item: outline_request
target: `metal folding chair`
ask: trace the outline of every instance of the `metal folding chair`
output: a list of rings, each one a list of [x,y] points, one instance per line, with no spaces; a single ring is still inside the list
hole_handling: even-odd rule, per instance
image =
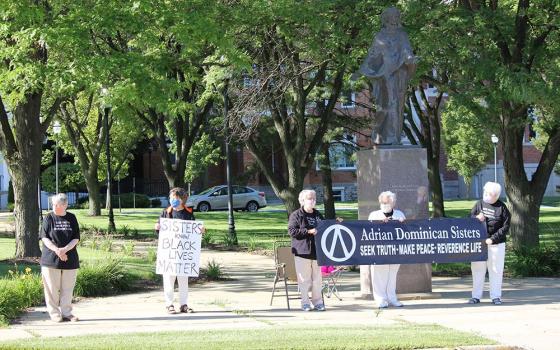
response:
[[[290,297],[287,285],[297,283],[297,276],[295,266],[295,260],[291,250],[291,241],[280,241],[274,243],[273,247],[275,255],[275,260],[276,274],[275,274],[270,304],[271,305],[275,296],[277,297],[282,295],[275,295],[276,285],[281,279],[284,283],[284,287],[288,310],[290,310],[290,305],[289,303]],[[299,299],[299,292],[297,297]],[[294,296],[292,299],[296,299]]]
[[[332,294],[341,301],[342,299],[338,293],[337,285],[338,281],[341,276],[345,268],[338,266],[333,270],[329,272],[324,273],[322,272],[323,281],[322,290],[323,295],[326,295],[327,298],[330,298]]]

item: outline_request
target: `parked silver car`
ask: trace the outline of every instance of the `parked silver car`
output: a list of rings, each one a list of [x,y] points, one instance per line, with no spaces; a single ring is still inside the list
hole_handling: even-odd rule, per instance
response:
[[[187,200],[186,205],[202,212],[206,212],[212,210],[222,210],[228,208],[228,191],[227,186],[223,185],[209,188],[195,195],[191,195]],[[263,193],[249,187],[241,186],[232,186],[233,198],[233,205],[234,209],[240,209],[252,212],[256,212],[261,208],[266,207],[267,204],[264,191]]]

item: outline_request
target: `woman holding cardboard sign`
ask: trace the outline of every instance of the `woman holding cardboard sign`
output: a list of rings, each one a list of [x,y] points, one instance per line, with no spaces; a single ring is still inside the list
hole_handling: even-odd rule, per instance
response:
[[[163,274],[164,293],[167,312],[171,314],[177,313],[173,305],[174,299],[174,292],[175,280],[178,281],[180,307],[179,311],[182,313],[191,313],[195,311],[187,305],[188,297],[188,276],[178,276],[174,274]],[[187,193],[183,188],[176,187],[170,190],[169,197],[170,206],[164,210],[160,217],[170,219],[187,220],[194,221],[195,219],[192,208],[186,207]],[[159,222],[155,224],[155,230],[159,232],[160,226]],[[206,231],[202,228],[202,234]]]
[[[396,284],[397,274],[401,264],[389,264],[387,265],[371,265],[373,292],[374,298],[379,308],[386,308],[390,305],[398,307],[404,306],[397,298],[396,291]],[[381,193],[378,198],[380,207],[380,210],[374,211],[369,214],[368,220],[373,221],[380,221],[387,222],[391,220],[398,220],[402,222],[406,219],[404,213],[399,210],[395,209],[396,201],[396,195],[389,191]]]

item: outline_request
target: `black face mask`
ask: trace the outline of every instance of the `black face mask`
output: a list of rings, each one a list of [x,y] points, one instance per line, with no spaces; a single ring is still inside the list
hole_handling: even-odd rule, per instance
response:
[[[382,213],[386,216],[384,217],[391,218],[393,215],[394,211],[392,209],[391,212],[387,213]]]

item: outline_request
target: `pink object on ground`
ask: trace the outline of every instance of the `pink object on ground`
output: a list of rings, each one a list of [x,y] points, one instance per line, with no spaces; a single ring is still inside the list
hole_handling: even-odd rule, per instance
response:
[[[331,273],[336,270],[336,267],[334,266],[321,266],[321,272],[323,276],[329,275]]]

